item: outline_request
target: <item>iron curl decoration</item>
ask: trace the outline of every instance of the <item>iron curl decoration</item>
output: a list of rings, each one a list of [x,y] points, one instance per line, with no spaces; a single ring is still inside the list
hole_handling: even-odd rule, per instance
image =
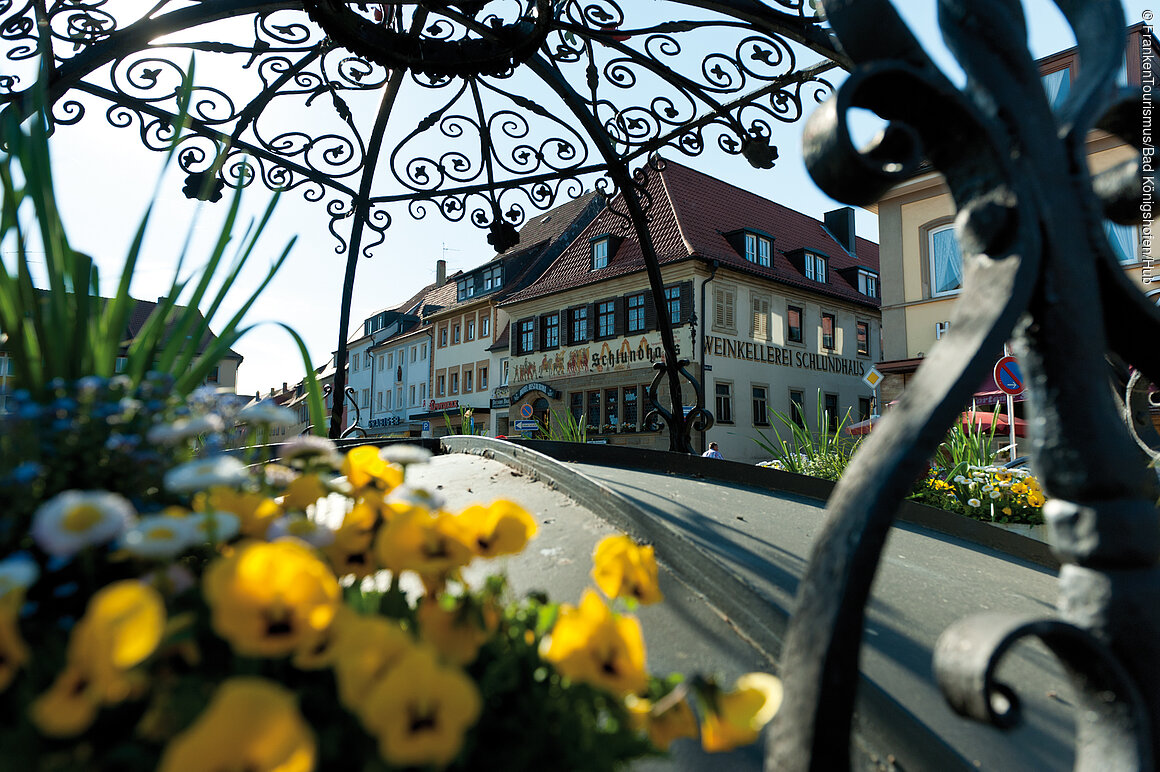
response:
[[[1154,768],[1147,713],[1138,687],[1106,645],[1088,631],[1057,619],[1039,619],[997,612],[978,614],[957,621],[940,636],[934,652],[934,671],[940,687],[949,704],[958,714],[1005,729],[1016,726],[1021,718],[1019,695],[1007,684],[999,681],[996,673],[1006,653],[1020,640],[1034,637],[1044,644],[1061,662],[1077,688],[1077,769],[1145,770]]]
[[[1060,620],[1029,631],[1074,642],[1081,631],[1107,648],[1100,662],[1113,661],[1142,699],[1123,687],[1112,710],[1131,719],[1114,723],[1134,752],[1107,758],[1096,752],[1108,739],[1106,722],[1078,736],[1077,770],[1135,769],[1156,759],[1160,720],[1160,531],[1157,478],[1124,424],[1111,388],[1090,387],[1091,377],[1111,372],[1105,355],[1112,352],[1155,382],[1160,371],[1160,351],[1143,343],[1160,335],[1160,311],[1124,276],[1101,227],[1104,214],[1140,218],[1140,159],[1093,179],[1086,169],[1085,138],[1099,124],[1140,150],[1138,94],[1115,100],[1115,78],[1123,53],[1125,19],[1118,3],[1095,0],[1055,0],[1075,34],[1082,66],[1068,99],[1053,112],[1028,47],[1021,4],[992,0],[940,0],[938,7],[942,35],[967,75],[967,87],[959,90],[932,63],[888,0],[825,0],[827,19],[856,68],[835,95],[810,117],[804,137],[806,165],[820,186],[836,200],[866,205],[919,168],[924,159],[943,174],[958,212],[955,227],[963,258],[963,288],[952,312],[950,333],[927,355],[896,409],[884,416],[831,494],[825,526],[815,543],[787,635],[782,664],[786,693],[765,758],[767,770],[836,770],[850,766],[850,733],[866,604],[885,541],[899,504],[1000,350],[1012,336],[1027,381],[1028,409],[1033,429],[1032,466],[1049,499],[1045,512],[1054,549],[1063,563],[1060,578]],[[846,119],[852,108],[870,109],[888,123],[870,147],[856,148]],[[964,656],[989,661],[996,643],[955,634]],[[1090,673],[1072,671],[1085,701],[1104,699]]]
[[[654,363],[653,367],[656,372],[647,390],[647,394],[652,407],[644,418],[644,426],[657,425],[659,419],[668,427],[672,440],[670,450],[688,454],[696,454],[691,440],[692,432],[708,431],[715,424],[714,415],[705,407],[703,386],[687,369],[691,362],[683,359],[677,361],[674,370],[686,379],[694,390],[695,399],[692,407],[680,415],[664,406],[659,397],[659,388],[664,379],[671,372],[666,360]]]

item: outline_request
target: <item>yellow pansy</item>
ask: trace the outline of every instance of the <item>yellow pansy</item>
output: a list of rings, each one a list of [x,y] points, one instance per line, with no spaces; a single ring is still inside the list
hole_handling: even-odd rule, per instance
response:
[[[455,517],[443,511],[433,515],[417,509],[403,514],[396,514],[387,526],[380,530],[375,542],[375,555],[380,565],[396,573],[409,570],[425,575],[439,575],[467,564],[473,557],[471,549],[466,542],[466,537]]]
[[[194,505],[201,504],[198,508],[213,511],[223,511],[236,515],[241,522],[241,534],[254,538],[263,538],[269,525],[283,514],[282,508],[272,499],[262,494],[240,491],[224,486],[218,486],[211,489],[203,501],[199,496]]]
[[[381,617],[368,617],[356,615],[344,621],[340,633],[334,644],[334,669],[340,701],[351,711],[362,718],[364,703],[371,689],[386,676],[415,645],[413,638],[395,622]]]
[[[572,680],[586,682],[616,694],[642,691],[646,685],[644,641],[639,622],[635,618],[615,615],[595,591],[586,589],[579,608],[563,604],[543,655],[546,660],[555,664],[559,672]]]
[[[134,581],[124,580],[107,586],[93,596],[82,619],[77,622],[70,637],[66,665],[50,689],[32,703],[30,716],[43,734],[56,737],[74,736],[87,729],[95,718],[100,705],[117,703],[128,698],[146,685],[143,676],[127,672],[153,654],[161,640],[166,624],[164,603],[159,593],[151,587]]]
[[[1027,501],[1030,506],[1035,507],[1042,507],[1045,502],[1045,498],[1039,490],[1031,490],[1027,496]]]
[[[615,535],[604,538],[596,547],[593,557],[594,566],[592,574],[597,586],[610,598],[622,597],[633,598],[643,604],[659,603],[663,598],[658,585],[658,571],[653,547],[636,545],[627,535]]]
[[[445,660],[456,665],[467,665],[474,661],[480,648],[489,636],[489,632],[481,627],[478,613],[464,601],[458,601],[454,608],[445,608],[436,597],[428,595],[420,603],[417,609],[417,620],[420,639],[434,647]]]
[[[28,649],[21,636],[18,623],[18,618],[24,594],[22,589],[11,589],[0,596],[0,694],[6,690],[29,657]]]
[[[389,491],[403,482],[403,471],[401,467],[386,462],[380,457],[378,448],[369,445],[354,448],[347,452],[342,465],[341,470],[354,490],[370,487],[383,491]]]
[[[92,679],[86,669],[79,665],[70,663],[66,665],[47,692],[36,698],[29,707],[29,714],[33,722],[42,734],[58,738],[72,737],[86,730],[95,719],[102,701],[97,684]]]
[[[379,517],[377,508],[361,498],[345,516],[342,524],[334,533],[334,541],[322,549],[337,575],[341,577],[352,575],[360,579],[375,573],[378,569],[371,551],[375,525]]]
[[[698,731],[698,723],[690,705],[684,697],[673,701],[674,694],[656,703],[628,694],[625,703],[634,725],[638,730],[647,732],[651,743],[658,749],[667,751],[673,741],[682,738],[696,738]]]
[[[1015,494],[1020,495],[1027,493],[1028,490],[1027,485],[1021,482],[1017,482],[1012,484],[1010,488],[1011,492]]]
[[[366,700],[367,729],[378,738],[381,756],[390,764],[398,766],[447,765],[459,754],[466,733],[479,717],[482,707],[482,700],[475,683],[459,669],[438,665],[433,651],[421,646],[411,651],[387,677],[377,684]]]
[[[315,768],[316,746],[313,734],[300,713],[293,693],[270,681],[253,677],[237,677],[225,681],[214,694],[208,706],[189,728],[173,739],[165,750],[158,768],[160,772],[201,772],[205,770],[245,770],[249,772],[309,772]]]
[[[777,712],[782,700],[782,686],[780,680],[771,674],[757,672],[747,674],[738,679],[732,691],[717,694],[707,709],[701,729],[702,747],[708,752],[723,752],[756,741],[761,731]]]
[[[243,545],[231,554],[212,563],[207,570],[204,579],[204,594],[212,612],[212,623],[216,632],[230,643],[236,652],[244,656],[283,656],[298,649],[331,624],[340,602],[340,587],[331,569],[305,545],[290,539],[269,543],[255,542]]]
[[[537,526],[531,515],[524,509],[513,502],[501,499],[486,507],[478,505],[468,507],[457,517],[465,532],[466,541],[479,557],[490,558],[507,554],[516,554],[522,551],[528,542],[537,533]]]
[[[303,670],[317,670],[333,666],[337,660],[338,643],[349,627],[360,618],[357,612],[340,602],[333,621],[328,627],[304,638],[302,643],[295,651],[291,661],[294,666]]]
[[[288,510],[304,510],[329,493],[317,474],[304,474],[294,479],[288,486],[283,499],[283,506]]]

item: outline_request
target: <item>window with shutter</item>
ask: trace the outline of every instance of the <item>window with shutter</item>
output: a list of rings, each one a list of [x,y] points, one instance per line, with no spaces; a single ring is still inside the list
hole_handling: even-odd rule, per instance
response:
[[[770,305],[769,298],[756,295],[752,297],[752,326],[751,333],[753,338],[764,340],[769,340],[769,327]]]
[[[735,295],[733,288],[716,287],[715,295],[714,328],[726,331],[734,331],[735,327],[734,305]]]

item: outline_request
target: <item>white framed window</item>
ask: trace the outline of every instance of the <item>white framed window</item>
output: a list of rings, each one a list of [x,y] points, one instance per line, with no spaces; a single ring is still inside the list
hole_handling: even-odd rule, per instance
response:
[[[645,297],[644,293],[638,293],[627,297],[627,333],[634,333],[644,331],[646,326],[645,319]]]
[[[383,407],[383,392],[379,391],[381,392],[377,392],[377,409],[382,411]]]
[[[606,267],[609,261],[609,239],[606,237],[593,242],[592,245],[592,270],[597,270]]]
[[[858,275],[858,291],[862,294],[871,297],[878,297],[878,275],[874,272],[859,270]]]
[[[508,358],[501,358],[501,386],[508,386],[509,382],[509,362]]]
[[[1053,110],[1058,108],[1067,98],[1070,92],[1070,67],[1065,67],[1056,71],[1040,76],[1050,106]]]
[[[725,424],[733,424],[733,406],[732,383],[724,381],[715,381],[716,419],[718,423]]]
[[[1126,265],[1138,262],[1140,258],[1139,253],[1140,244],[1138,226],[1121,225],[1105,219],[1103,226],[1114,256],[1122,264]]]
[[[428,351],[427,350],[427,343],[423,343],[421,347],[421,353],[420,360],[426,360]]]
[[[767,267],[771,265],[771,258],[772,246],[771,241],[768,237],[754,233],[746,232],[744,235],[744,256],[746,260]]]
[[[420,384],[420,402],[426,401],[427,397],[427,385],[425,382]]]
[[[822,283],[826,283],[827,277],[827,262],[825,257],[811,253],[806,253],[804,259],[805,277]]]
[[[745,254],[744,256],[747,261],[756,263],[757,258],[757,238],[756,234],[750,233],[745,233],[744,238]]]
[[[353,353],[351,360],[351,369],[356,372],[359,369],[360,353]]]
[[[475,320],[468,320],[466,323],[466,340],[471,341],[475,339],[476,328],[476,324]]]
[[[473,370],[465,370],[463,373],[463,393],[469,393],[473,391]]]
[[[361,408],[370,408],[370,388],[363,388],[361,392]]]
[[[414,384],[409,387],[409,404],[413,407],[416,403],[416,388]]]
[[[962,258],[952,224],[930,230],[928,234],[928,242],[931,297],[936,297],[957,294],[962,286]]]

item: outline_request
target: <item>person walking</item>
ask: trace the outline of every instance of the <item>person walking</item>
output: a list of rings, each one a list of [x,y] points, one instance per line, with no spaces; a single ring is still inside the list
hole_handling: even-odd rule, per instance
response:
[[[724,459],[724,456],[719,451],[717,442],[710,442],[708,449],[701,455],[707,458]]]

